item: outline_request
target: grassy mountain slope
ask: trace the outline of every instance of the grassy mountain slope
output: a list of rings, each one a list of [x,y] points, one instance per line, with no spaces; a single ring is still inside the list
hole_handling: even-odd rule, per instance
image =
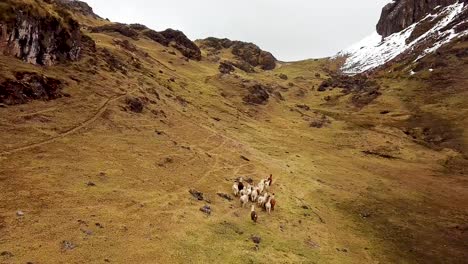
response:
[[[343,93],[338,87],[321,92],[317,89],[338,67],[335,62],[324,59],[288,63],[278,62],[275,70],[250,73],[237,69],[231,74],[220,74],[218,61],[209,60],[204,50],[201,61],[188,60],[175,48],[162,45],[147,38],[132,39],[116,32],[93,33],[89,27],[81,31],[96,42],[96,52],[86,52],[79,61],[46,67],[27,64],[13,57],[0,55],[1,80],[14,78],[15,72],[34,72],[62,81],[64,97],[48,101],[35,100],[21,105],[4,105],[0,110],[0,247],[2,263],[205,263],[214,261],[230,263],[462,263],[466,259],[468,206],[466,171],[466,82],[459,70],[467,71],[464,62],[449,55],[450,66],[409,76],[407,64],[396,65],[394,71],[376,73],[375,80],[380,86],[381,95],[367,104],[357,106],[351,102],[355,92]],[[260,211],[258,224],[251,223],[248,208],[240,208],[238,200],[228,201],[218,196],[218,192],[229,193],[234,179],[239,176],[250,177],[257,182],[271,173],[275,179],[272,188],[278,202],[276,210],[270,215]],[[270,98],[263,104],[245,103],[253,84],[262,84]],[[207,203],[198,201],[189,194],[190,188],[200,191],[211,201],[212,213],[209,217],[198,210]],[[94,17],[74,14],[82,24],[100,26],[109,22]],[[428,84],[447,76],[451,78],[447,90]],[[261,242],[256,250],[251,235],[261,236]],[[231,59],[232,53],[223,51],[219,61]],[[16,216],[18,210],[24,211],[24,216]]]

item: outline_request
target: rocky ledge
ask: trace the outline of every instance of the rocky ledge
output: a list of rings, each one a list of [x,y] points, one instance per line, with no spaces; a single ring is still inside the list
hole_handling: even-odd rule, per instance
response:
[[[416,22],[417,22],[433,12],[436,7],[443,7],[448,6],[457,2],[468,2],[468,0],[427,0],[423,1],[417,0],[397,0],[388,4],[383,8],[380,19],[377,25],[377,31],[382,37],[386,37],[394,33],[399,32]]]
[[[254,44],[240,41],[234,41],[227,39],[220,39],[211,37],[206,39],[198,41],[200,48],[208,50],[212,54],[218,53],[223,49],[231,49],[232,54],[235,56],[238,61],[235,64],[241,65],[246,63],[253,67],[259,67],[264,70],[273,70],[276,66],[276,59],[270,52],[264,51]],[[246,68],[245,66],[240,68]]]
[[[48,4],[42,0],[34,3],[8,0],[0,3],[0,53],[14,56],[28,63],[42,65],[52,65],[62,61],[78,60],[81,50],[81,35],[79,22],[75,21],[67,10],[58,6],[53,3]]]

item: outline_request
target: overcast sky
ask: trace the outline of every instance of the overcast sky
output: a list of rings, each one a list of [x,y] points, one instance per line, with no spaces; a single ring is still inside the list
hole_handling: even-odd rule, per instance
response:
[[[169,28],[181,30],[192,40],[212,36],[252,42],[258,45],[263,49],[271,52],[280,60],[289,61],[330,56],[358,41],[375,31],[375,26],[380,16],[381,9],[390,0],[360,0],[356,1],[346,0],[232,0],[227,1],[217,0],[155,0],[151,1],[143,0],[86,0],[94,9],[95,13],[114,22],[133,23],[140,23],[156,30],[162,30]]]

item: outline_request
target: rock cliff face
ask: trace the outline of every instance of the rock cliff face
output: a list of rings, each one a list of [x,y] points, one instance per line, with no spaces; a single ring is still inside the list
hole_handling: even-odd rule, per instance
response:
[[[369,71],[382,67],[390,66],[395,63],[412,62],[418,61],[428,55],[437,51],[445,45],[455,42],[465,42],[468,35],[468,0],[457,1],[453,0],[397,0],[384,7],[381,18],[377,26],[377,32],[341,52],[337,56],[346,58],[345,62],[341,69],[344,73],[353,74]]]
[[[24,61],[32,64],[45,65],[52,65],[58,62],[68,60],[78,60],[81,49],[81,34],[79,24],[70,15],[65,9],[55,9],[56,14],[52,14],[44,8],[12,1],[5,1],[0,8],[0,52],[6,55],[16,56]]]
[[[154,41],[159,43],[164,46],[172,46],[179,51],[187,58],[195,60],[201,60],[201,52],[197,45],[193,42],[182,32],[177,30],[171,29],[167,29],[163,31],[158,32],[154,30],[150,29],[143,25],[137,24],[133,24],[129,25],[120,23],[114,23],[93,28],[91,32],[115,32],[130,38],[137,40],[142,37],[146,37]]]
[[[99,16],[95,14],[93,10],[86,2],[74,0],[56,0],[58,4],[75,12],[86,16],[90,16],[94,18],[100,18]]]
[[[468,2],[468,0],[401,0],[397,0],[388,4],[383,8],[381,16],[377,26],[377,31],[382,37],[386,37],[394,33],[399,32],[414,23],[417,22],[432,12],[437,6],[444,7],[459,2]]]
[[[258,66],[264,70],[273,70],[276,66],[276,59],[270,52],[264,51],[254,44],[240,41],[232,41],[228,39],[220,39],[211,37],[206,39],[199,41],[201,48],[208,49],[215,53],[222,49],[227,49],[231,48],[233,55],[240,61],[248,63],[251,66],[256,67]]]

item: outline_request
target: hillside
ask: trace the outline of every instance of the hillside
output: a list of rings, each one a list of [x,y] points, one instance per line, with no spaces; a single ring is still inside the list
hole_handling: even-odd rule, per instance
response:
[[[96,14],[83,1],[9,0],[0,3],[0,222],[0,263],[420,263],[464,263],[467,258],[468,236],[468,163],[467,38],[454,39],[415,62],[416,53],[400,57],[360,75],[339,75],[344,59],[312,59],[296,62],[282,62],[252,43],[216,38],[191,41],[180,31],[169,29],[159,32],[138,24],[129,25],[107,21]],[[250,221],[250,208],[241,208],[238,199],[228,200],[217,194],[232,194],[231,187],[236,177],[251,178],[256,183],[271,174],[275,177],[270,191],[275,193],[277,204],[271,215],[257,208],[258,224]],[[191,189],[203,193],[203,199],[191,194]],[[209,215],[199,209],[206,205],[212,209]],[[260,237],[260,243],[254,243],[252,237]]]

